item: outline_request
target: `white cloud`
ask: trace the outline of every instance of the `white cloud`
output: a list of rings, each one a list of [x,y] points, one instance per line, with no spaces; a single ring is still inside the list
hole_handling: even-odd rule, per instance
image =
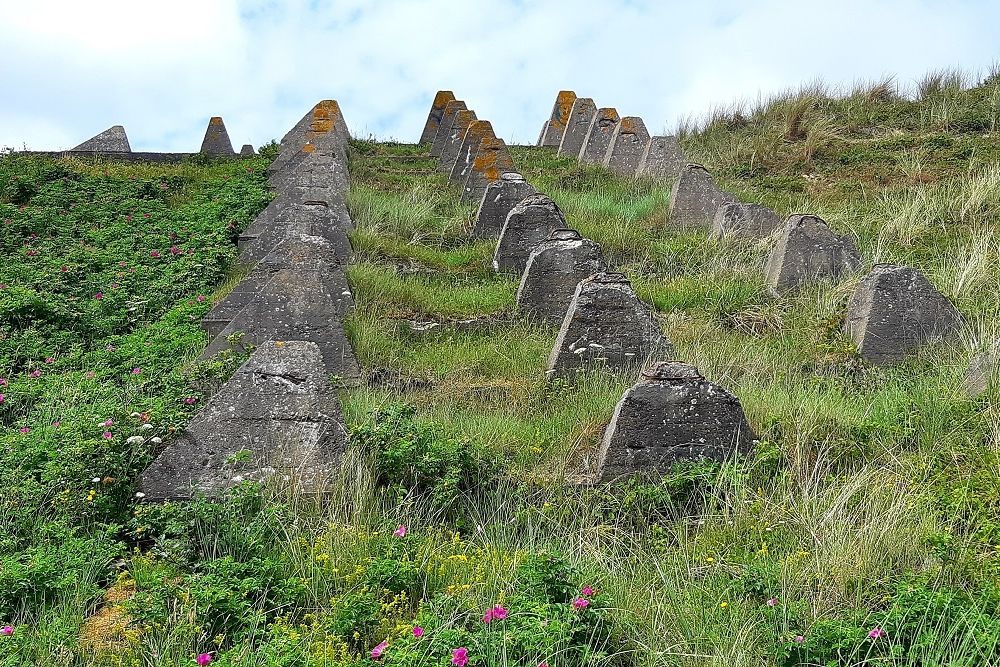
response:
[[[628,115],[641,115],[652,132],[672,127],[678,119],[739,98],[757,98],[822,77],[834,85],[893,74],[905,84],[931,69],[955,65],[982,70],[994,60],[1000,27],[1000,7],[990,2],[929,3],[918,0],[842,0],[837,3],[793,2],[789,0],[724,1],[716,3],[558,0],[517,0],[457,3],[452,0],[320,0],[291,2],[219,0],[173,0],[164,4],[131,0],[57,1],[0,4],[0,145],[66,149],[113,124],[125,124],[135,150],[196,150],[209,116],[224,115],[234,143],[260,143],[283,134],[317,99],[338,98],[354,135],[413,139],[419,134],[431,98],[438,88],[451,88],[508,140],[533,142],[559,88],[568,88]]]

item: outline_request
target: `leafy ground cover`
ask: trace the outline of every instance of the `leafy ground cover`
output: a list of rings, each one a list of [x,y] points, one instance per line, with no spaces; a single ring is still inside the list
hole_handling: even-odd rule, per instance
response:
[[[489,270],[493,243],[468,240],[470,212],[417,146],[353,142],[350,202],[356,258],[348,273],[358,307],[346,325],[369,382],[341,395],[353,442],[327,499],[291,497],[278,489],[243,486],[224,500],[153,506],[135,502],[132,485],[137,471],[239,360],[207,366],[189,363],[205,342],[196,321],[234,278],[232,237],[266,202],[261,160],[181,166],[101,165],[7,157],[0,164],[4,264],[0,268],[0,374],[8,383],[0,410],[0,620],[13,628],[0,642],[1,664],[193,665],[198,657],[215,665],[763,665],[976,665],[996,663],[1000,638],[1000,402],[996,388],[974,399],[961,388],[968,358],[997,336],[1000,89],[995,78],[970,88],[952,73],[928,76],[916,99],[900,97],[888,81],[835,95],[815,85],[750,109],[730,108],[682,131],[685,148],[736,195],[787,212],[813,211],[856,238],[866,260],[911,263],[954,300],[970,324],[961,339],[929,348],[890,370],[866,366],[841,331],[846,302],[860,275],[778,299],[768,295],[762,276],[769,245],[676,232],[665,223],[670,184],[624,181],[537,148],[515,148],[515,161],[534,185],[554,198],[575,228],[596,241],[656,310],[680,357],[738,395],[763,442],[753,457],[730,465],[684,464],[662,479],[636,480],[611,489],[578,486],[617,400],[633,378],[601,374],[547,387],[542,372],[557,331],[521,319],[512,307],[517,283]]]

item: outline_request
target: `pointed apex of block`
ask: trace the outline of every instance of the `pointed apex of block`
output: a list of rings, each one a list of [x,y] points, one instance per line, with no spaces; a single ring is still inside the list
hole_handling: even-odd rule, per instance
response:
[[[233,155],[235,152],[223,120],[221,117],[212,117],[209,122],[201,147],[200,152],[212,155]]]
[[[72,149],[72,151],[93,152],[104,152],[127,153],[131,152],[130,145],[124,127],[119,125],[111,127]]]

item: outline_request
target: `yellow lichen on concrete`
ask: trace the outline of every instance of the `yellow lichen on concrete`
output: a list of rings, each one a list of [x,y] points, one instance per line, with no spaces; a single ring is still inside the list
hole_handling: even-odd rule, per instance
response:
[[[209,124],[212,125],[222,125],[224,120],[220,117],[212,117],[210,120]]]
[[[315,145],[311,143],[307,143],[302,147],[302,151],[306,153],[313,153],[316,149]]]
[[[575,92],[571,91],[560,91],[557,97],[556,108],[556,112],[550,120],[550,125],[559,128],[564,128],[568,121],[572,107],[577,98]]]

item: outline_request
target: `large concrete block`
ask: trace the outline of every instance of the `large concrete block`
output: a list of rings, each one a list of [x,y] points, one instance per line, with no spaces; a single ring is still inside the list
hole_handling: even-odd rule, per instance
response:
[[[672,465],[679,461],[704,459],[723,461],[737,453],[746,454],[752,450],[756,436],[747,421],[739,400],[727,390],[706,380],[696,368],[687,364],[672,361],[655,363],[643,373],[638,383],[628,390],[617,405],[611,422],[606,429],[598,459],[598,476],[601,481],[609,481],[638,473],[661,475],[667,473]]]
[[[452,91],[442,90],[437,92],[434,98],[426,121],[419,140],[419,144],[428,144],[433,142],[444,113],[445,106],[450,102],[456,99]]]
[[[201,145],[200,152],[206,154],[232,156],[235,152],[223,120],[222,117],[211,117]]]
[[[613,131],[613,136],[604,156],[603,165],[618,176],[635,176],[642,158],[650,141],[650,136],[641,118],[637,117],[625,117],[620,119]]]
[[[284,168],[287,162],[296,158],[306,144],[312,144],[318,151],[326,153],[332,152],[345,164],[347,164],[347,147],[349,139],[349,133],[338,103],[334,100],[325,100],[318,103],[282,138],[278,155],[268,168],[269,173],[280,171]]]
[[[557,96],[549,119],[544,128],[540,143],[541,146],[554,147],[559,146],[569,119],[571,110],[577,95],[572,91],[560,91]]]
[[[658,358],[669,358],[673,356],[672,345],[662,333],[652,309],[637,297],[625,275],[614,273],[601,273],[582,280],[576,288],[548,361],[547,378],[568,377],[584,369],[604,369],[614,371],[636,371]]]
[[[823,279],[835,279],[859,269],[861,265],[861,257],[853,241],[848,237],[835,234],[820,217],[812,215],[794,214],[787,219],[775,247],[770,254],[766,267],[767,282],[773,292],[779,294],[796,288],[805,283]]]
[[[325,152],[318,150],[311,144],[307,144],[286,162],[281,170],[271,173],[268,178],[269,184],[279,192],[296,187],[332,187],[342,195],[346,195],[350,185],[350,176],[346,164],[332,152]]]
[[[429,151],[429,155],[433,157],[440,157],[442,151],[444,146],[451,134],[452,127],[455,117],[459,111],[467,110],[466,102],[459,100],[454,100],[446,103],[441,120]]]
[[[323,202],[293,203],[280,209],[269,224],[259,224],[259,218],[238,238],[239,260],[244,265],[252,265],[261,260],[279,244],[289,236],[305,235],[320,237],[329,242],[345,262],[351,255],[352,249],[346,228],[335,212]]]
[[[457,112],[452,120],[448,135],[442,147],[438,159],[437,170],[450,175],[470,127],[477,119],[476,112],[464,109]]]
[[[597,108],[592,98],[576,98],[570,113],[569,119],[557,152],[558,155],[578,159],[594,117],[597,113]]]
[[[467,179],[475,158],[476,153],[483,139],[488,138],[496,138],[491,123],[483,120],[476,120],[469,127],[465,135],[451,170],[449,179],[451,183],[458,185],[464,184]]]
[[[480,202],[471,233],[472,238],[494,238],[499,236],[508,215],[513,208],[527,197],[537,192],[519,173],[508,173],[501,175],[499,180],[488,185]]]
[[[468,173],[461,199],[463,203],[473,202],[480,203],[487,187],[492,183],[498,182],[503,174],[517,172],[515,165],[504,141],[495,137],[484,137],[481,141],[474,160]]]
[[[601,164],[606,154],[609,145],[614,136],[614,132],[620,118],[615,108],[600,108],[593,117],[579,155],[579,162],[586,164]]]
[[[119,125],[111,127],[77,146],[71,151],[90,152],[131,153],[131,148],[124,127]]]
[[[782,226],[783,220],[774,210],[757,204],[730,202],[721,205],[717,210],[712,229],[711,236],[717,239],[733,237],[759,239],[769,236]]]
[[[671,180],[677,178],[687,162],[677,137],[673,136],[653,136],[647,146],[640,163],[637,173],[640,177],[648,177],[663,180]]]
[[[718,188],[707,169],[698,164],[688,164],[683,168],[672,189],[668,220],[674,226],[685,228],[701,228],[710,229],[714,221],[718,209],[722,204],[736,201],[734,196]]]
[[[535,247],[547,239],[550,233],[557,229],[567,227],[565,218],[558,206],[545,194],[534,194],[527,197],[512,208],[505,221],[500,233],[493,261],[493,267],[497,272],[508,273],[520,276],[523,272],[531,252]]]
[[[606,271],[607,267],[599,245],[593,241],[583,238],[577,231],[570,229],[557,229],[531,252],[521,279],[516,298],[518,309],[524,314],[551,324],[560,324],[565,316],[578,284],[586,278]]]
[[[252,144],[243,144],[238,154],[242,157],[252,157],[256,155],[256,152]]]
[[[142,474],[138,485],[148,502],[187,499],[200,494],[215,496],[243,481],[262,482],[273,479],[308,493],[321,492],[334,462],[345,447],[346,436],[340,405],[318,348],[314,343],[299,341],[264,341],[179,435]]]
[[[319,347],[327,372],[339,378],[338,383],[345,385],[357,384],[360,369],[339,317],[343,295],[332,293],[323,271],[296,268],[277,270],[263,288],[233,319],[206,348],[200,358],[209,359],[218,353],[231,347],[230,337],[243,333],[243,343],[260,345],[269,340],[300,340],[313,342]]]
[[[857,345],[859,354],[873,364],[888,365],[899,361],[919,348],[957,333],[963,323],[963,318],[947,298],[935,289],[922,273],[910,267],[885,264],[879,264],[860,282],[849,303],[845,327],[848,334]]]

